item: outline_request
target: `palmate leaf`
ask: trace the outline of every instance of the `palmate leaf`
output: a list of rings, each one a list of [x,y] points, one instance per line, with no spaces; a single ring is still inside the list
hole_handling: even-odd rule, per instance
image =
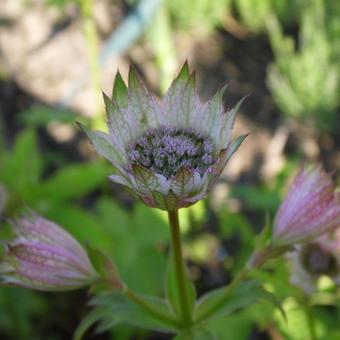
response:
[[[179,333],[174,339],[175,340],[218,340],[219,338],[215,335],[213,331],[205,327],[200,326],[195,328],[188,332]]]
[[[232,291],[229,296],[221,306],[211,315],[207,315],[207,314],[211,307],[221,300],[225,293],[225,287],[206,294],[196,303],[194,314],[194,320],[202,320],[215,319],[220,317],[224,317],[240,309],[262,301],[267,301],[275,305],[279,309],[285,319],[285,313],[277,297],[263,288],[260,282],[256,281],[249,281],[243,283]]]
[[[38,141],[36,133],[33,129],[26,129],[17,136],[13,149],[9,152],[5,151],[1,156],[0,179],[3,183],[6,183],[6,187],[13,192],[19,192],[25,196],[25,199],[30,198],[30,192],[38,183],[43,167],[43,160],[38,149]]]
[[[181,315],[180,295],[179,293],[176,276],[176,270],[172,254],[170,254],[165,279],[165,286],[166,296],[173,310],[176,314]],[[187,270],[185,270],[185,277],[186,293],[188,298],[188,302],[191,310],[194,308],[196,299],[196,290],[194,285],[192,281],[190,280],[189,275]]]
[[[59,170],[51,176],[35,191],[38,198],[49,197],[49,200],[55,202],[62,202],[84,196],[94,190],[100,185],[106,182],[107,178],[110,173],[110,168],[105,164],[97,162],[92,163],[74,164],[66,166]]]
[[[132,302],[123,294],[116,292],[118,293],[105,293],[95,296],[89,303],[95,307],[82,321],[79,325],[74,335],[74,340],[78,340],[82,339],[86,331],[97,322],[96,332],[103,332],[119,324],[125,324],[150,330],[159,331],[166,333],[172,333],[176,332],[176,328],[153,317],[148,314],[140,307]],[[144,296],[139,296],[150,305],[164,314],[171,315],[171,311],[166,302],[162,299],[143,295]]]

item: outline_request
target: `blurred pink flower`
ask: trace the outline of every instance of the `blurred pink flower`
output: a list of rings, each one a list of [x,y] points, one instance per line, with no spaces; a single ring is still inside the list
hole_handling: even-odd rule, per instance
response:
[[[335,192],[335,186],[329,175],[324,172],[320,167],[314,167],[308,168],[304,167],[300,171],[293,182],[288,193],[275,218],[273,233],[273,243],[276,245],[289,245],[308,242],[314,238],[335,228],[340,225],[340,207],[339,194]]]
[[[96,280],[98,276],[93,267],[85,251],[73,237],[58,225],[37,215],[29,217],[24,217],[12,222],[13,224],[14,238],[5,244],[5,250],[4,254],[0,256],[0,278],[3,284],[11,284],[33,289],[44,291],[62,291],[75,289],[90,284]]]
[[[311,243],[296,246],[294,251],[287,253],[287,258],[291,265],[291,282],[300,287],[307,293],[313,293],[317,288],[318,279],[322,276],[325,275],[331,278],[336,284],[340,285],[340,228],[338,228],[335,233],[329,233],[318,238]]]

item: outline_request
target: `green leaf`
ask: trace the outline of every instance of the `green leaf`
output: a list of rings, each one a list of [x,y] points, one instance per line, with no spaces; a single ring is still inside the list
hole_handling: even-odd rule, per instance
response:
[[[177,283],[175,263],[172,254],[170,254],[168,264],[165,280],[165,284],[166,296],[171,306],[176,314],[181,315],[181,307],[180,294]],[[197,296],[196,289],[192,281],[190,280],[187,268],[185,268],[185,277],[184,275],[186,290],[186,294],[188,298],[188,302],[191,310],[192,311],[195,305],[196,297]]]
[[[88,314],[79,325],[74,336],[74,340],[80,340],[88,329],[95,323],[99,322],[97,328],[97,332],[103,332],[119,324],[125,324],[146,329],[171,333],[175,332],[176,329],[154,318],[148,314],[139,306],[131,302],[125,295],[117,293],[106,293],[95,296],[91,301],[91,304],[96,308]],[[148,296],[139,296],[150,305],[168,315],[171,315],[171,311],[165,301],[159,298]]]
[[[81,340],[88,329],[102,318],[104,319],[107,314],[107,310],[95,309],[86,315],[85,317],[78,326],[74,334],[73,339],[74,340]]]
[[[109,234],[95,216],[86,210],[70,204],[53,206],[47,213],[47,217],[61,225],[71,233],[78,240],[83,244],[90,243],[90,245],[99,249],[105,252],[111,251],[115,243],[115,240],[111,238]]]
[[[228,317],[223,318],[211,319],[204,323],[204,327],[211,332],[212,336],[214,336],[216,340],[238,340],[251,339],[251,334],[253,334],[254,328],[254,321],[248,310],[244,310],[237,313],[228,315]]]
[[[113,200],[106,198],[102,198],[98,200],[96,208],[99,214],[100,226],[104,228],[109,235],[109,239],[113,240],[110,252],[116,263],[119,269],[121,276],[130,288],[145,293],[161,292],[163,285],[163,275],[166,265],[165,247],[169,239],[169,230],[165,221],[159,216],[159,212],[155,209],[151,209],[138,202],[132,210],[127,210],[122,207]]]
[[[37,137],[35,131],[31,129],[27,129],[20,133],[16,140],[12,153],[6,155],[4,162],[0,170],[0,180],[6,183],[8,189],[22,193],[26,198],[25,194],[29,195],[31,189],[38,183],[42,169],[43,161],[38,150],[38,146]]]
[[[229,296],[221,306],[216,310],[214,314],[205,317],[209,310],[224,297],[226,288],[221,288],[206,294],[197,302],[194,313],[194,320],[204,320],[217,318],[226,316],[240,309],[262,301],[267,301],[275,305],[280,311],[285,318],[285,313],[282,308],[280,303],[275,295],[265,290],[258,281],[249,281],[243,283],[231,292]]]
[[[91,163],[70,165],[59,170],[44,183],[40,189],[38,195],[40,197],[49,197],[50,201],[58,202],[81,197],[96,189],[99,185],[106,182],[109,172],[109,168],[101,163],[97,162],[95,163]]]
[[[190,331],[181,333],[177,335],[174,339],[175,340],[218,340],[218,338],[211,330],[206,327],[205,327],[200,326],[195,328]]]
[[[21,289],[17,287],[9,287],[1,286],[0,293],[0,305],[1,311],[0,315],[1,335],[1,339],[36,339],[40,338],[37,328],[31,321],[33,319],[38,319],[49,314],[51,310],[51,304],[43,295],[31,290]]]
[[[74,125],[74,122],[76,118],[76,114],[68,109],[64,108],[55,108],[43,105],[35,105],[26,110],[22,112],[19,117],[22,122],[28,126],[37,127],[41,126],[45,127],[48,123],[52,122],[67,123]]]
[[[141,237],[139,241],[143,246],[148,246],[153,247],[156,245],[163,245],[168,244],[170,236],[169,233],[169,228],[167,224],[164,220],[159,217],[156,210],[151,209],[143,204],[137,203],[134,208],[132,216],[130,214],[130,223],[138,228],[137,234]]]

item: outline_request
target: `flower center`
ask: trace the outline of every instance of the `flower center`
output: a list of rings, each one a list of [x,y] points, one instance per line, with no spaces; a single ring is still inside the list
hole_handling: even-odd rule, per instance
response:
[[[310,274],[315,275],[330,275],[334,274],[337,270],[337,262],[334,256],[320,247],[319,245],[315,244],[311,244],[304,247],[302,251],[301,256],[302,263],[304,267]]]
[[[191,129],[181,129],[165,127],[161,127],[156,129],[151,129],[141,137],[128,145],[128,151],[129,159],[132,164],[139,164],[156,172],[163,175],[168,178],[177,174],[181,168],[188,168],[197,170],[202,175],[211,165],[215,163],[217,159],[214,145],[209,138],[197,133]]]

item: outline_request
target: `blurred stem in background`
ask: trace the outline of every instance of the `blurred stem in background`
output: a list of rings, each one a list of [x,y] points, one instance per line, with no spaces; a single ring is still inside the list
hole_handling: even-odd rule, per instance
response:
[[[305,300],[303,304],[302,303],[302,308],[304,309],[306,316],[307,323],[310,335],[310,339],[313,340],[317,340],[318,338],[316,332],[315,317],[313,311],[313,307],[311,303],[310,298],[307,296],[305,296],[304,299]]]
[[[95,118],[93,122],[95,127],[101,127],[103,123],[102,115],[104,111],[102,113],[101,106],[101,76],[99,60],[99,38],[97,33],[96,26],[93,13],[94,13],[94,0],[80,0],[80,7],[82,12],[83,18],[83,25],[88,52],[89,61],[90,67],[90,71],[95,98]]]
[[[175,71],[177,66],[177,62],[176,51],[173,39],[173,32],[167,8],[163,6],[158,13],[152,25],[148,31],[148,37],[152,45],[153,50],[156,58],[156,62],[158,67],[160,71],[160,89],[162,93],[165,93],[168,88],[173,80]]]

